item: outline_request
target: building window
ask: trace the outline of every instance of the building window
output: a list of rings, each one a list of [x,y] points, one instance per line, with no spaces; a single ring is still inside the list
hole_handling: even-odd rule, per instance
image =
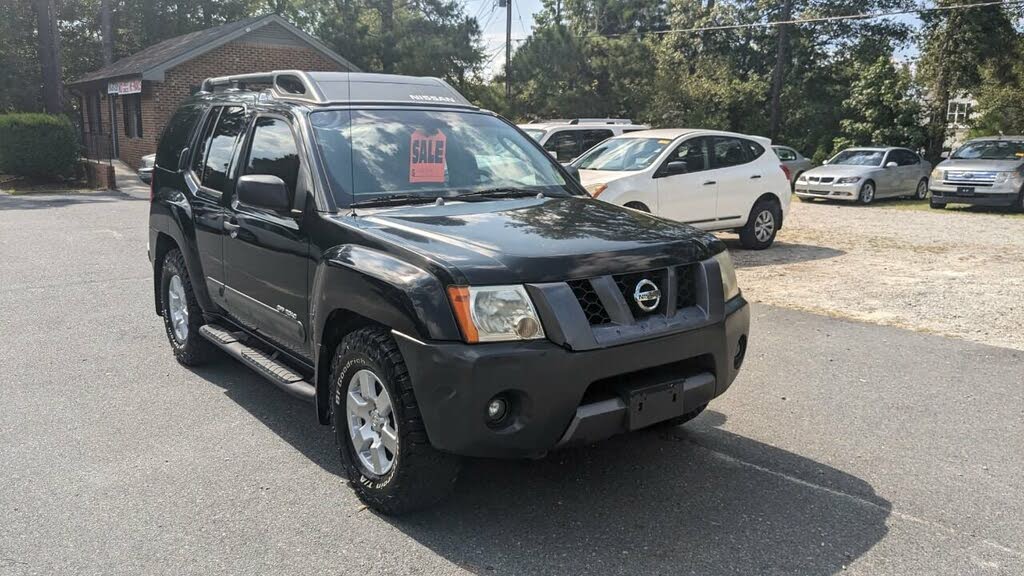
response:
[[[947,122],[951,124],[962,125],[968,122],[971,112],[971,105],[969,102],[957,101],[951,101],[948,103],[947,116]]]
[[[142,129],[141,94],[136,93],[122,96],[123,106],[123,112],[126,138],[141,138],[143,134]]]
[[[101,133],[101,96],[100,92],[95,92],[88,97],[87,104],[88,124],[90,133],[98,134]]]

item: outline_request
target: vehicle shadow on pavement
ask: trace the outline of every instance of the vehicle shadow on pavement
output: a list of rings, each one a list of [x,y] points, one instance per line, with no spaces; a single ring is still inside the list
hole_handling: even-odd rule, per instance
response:
[[[756,251],[743,249],[736,238],[724,238],[723,240],[729,249],[737,268],[751,268],[771,265],[788,264],[821,260],[842,256],[847,253],[841,250],[823,246],[790,243],[777,241],[768,249]]]
[[[795,574],[811,576],[836,574],[885,537],[891,506],[863,480],[798,455],[720,429],[725,416],[710,411],[685,427],[624,435],[591,447],[556,453],[537,461],[468,461],[452,498],[433,510],[387,520],[414,539],[463,568],[479,574]]]

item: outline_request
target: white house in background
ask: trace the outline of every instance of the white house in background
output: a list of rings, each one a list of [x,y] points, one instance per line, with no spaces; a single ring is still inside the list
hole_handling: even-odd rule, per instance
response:
[[[944,143],[944,149],[952,149],[961,144],[968,138],[969,124],[973,110],[978,102],[970,95],[953,96],[948,102],[947,115],[947,127],[948,125],[947,137]]]

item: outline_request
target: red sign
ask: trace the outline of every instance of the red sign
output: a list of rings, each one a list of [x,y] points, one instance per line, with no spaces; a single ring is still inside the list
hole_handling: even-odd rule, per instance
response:
[[[434,135],[430,135],[418,130],[411,135],[410,150],[409,183],[443,183],[445,179],[445,166],[446,138],[444,134],[439,131]]]

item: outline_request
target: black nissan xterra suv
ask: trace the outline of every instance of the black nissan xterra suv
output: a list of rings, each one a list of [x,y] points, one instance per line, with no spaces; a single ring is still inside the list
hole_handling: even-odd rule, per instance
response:
[[[153,173],[149,254],[153,265],[155,306],[179,362],[197,365],[219,348],[291,394],[313,402],[319,422],[333,426],[345,470],[360,499],[379,512],[397,513],[434,503],[451,491],[462,456],[534,457],[560,447],[592,442],[620,432],[691,419],[734,382],[747,346],[749,312],[724,245],[713,236],[681,224],[591,199],[570,173],[510,122],[472,105],[442,80],[372,74],[281,71],[210,79],[175,114],[161,137]]]

